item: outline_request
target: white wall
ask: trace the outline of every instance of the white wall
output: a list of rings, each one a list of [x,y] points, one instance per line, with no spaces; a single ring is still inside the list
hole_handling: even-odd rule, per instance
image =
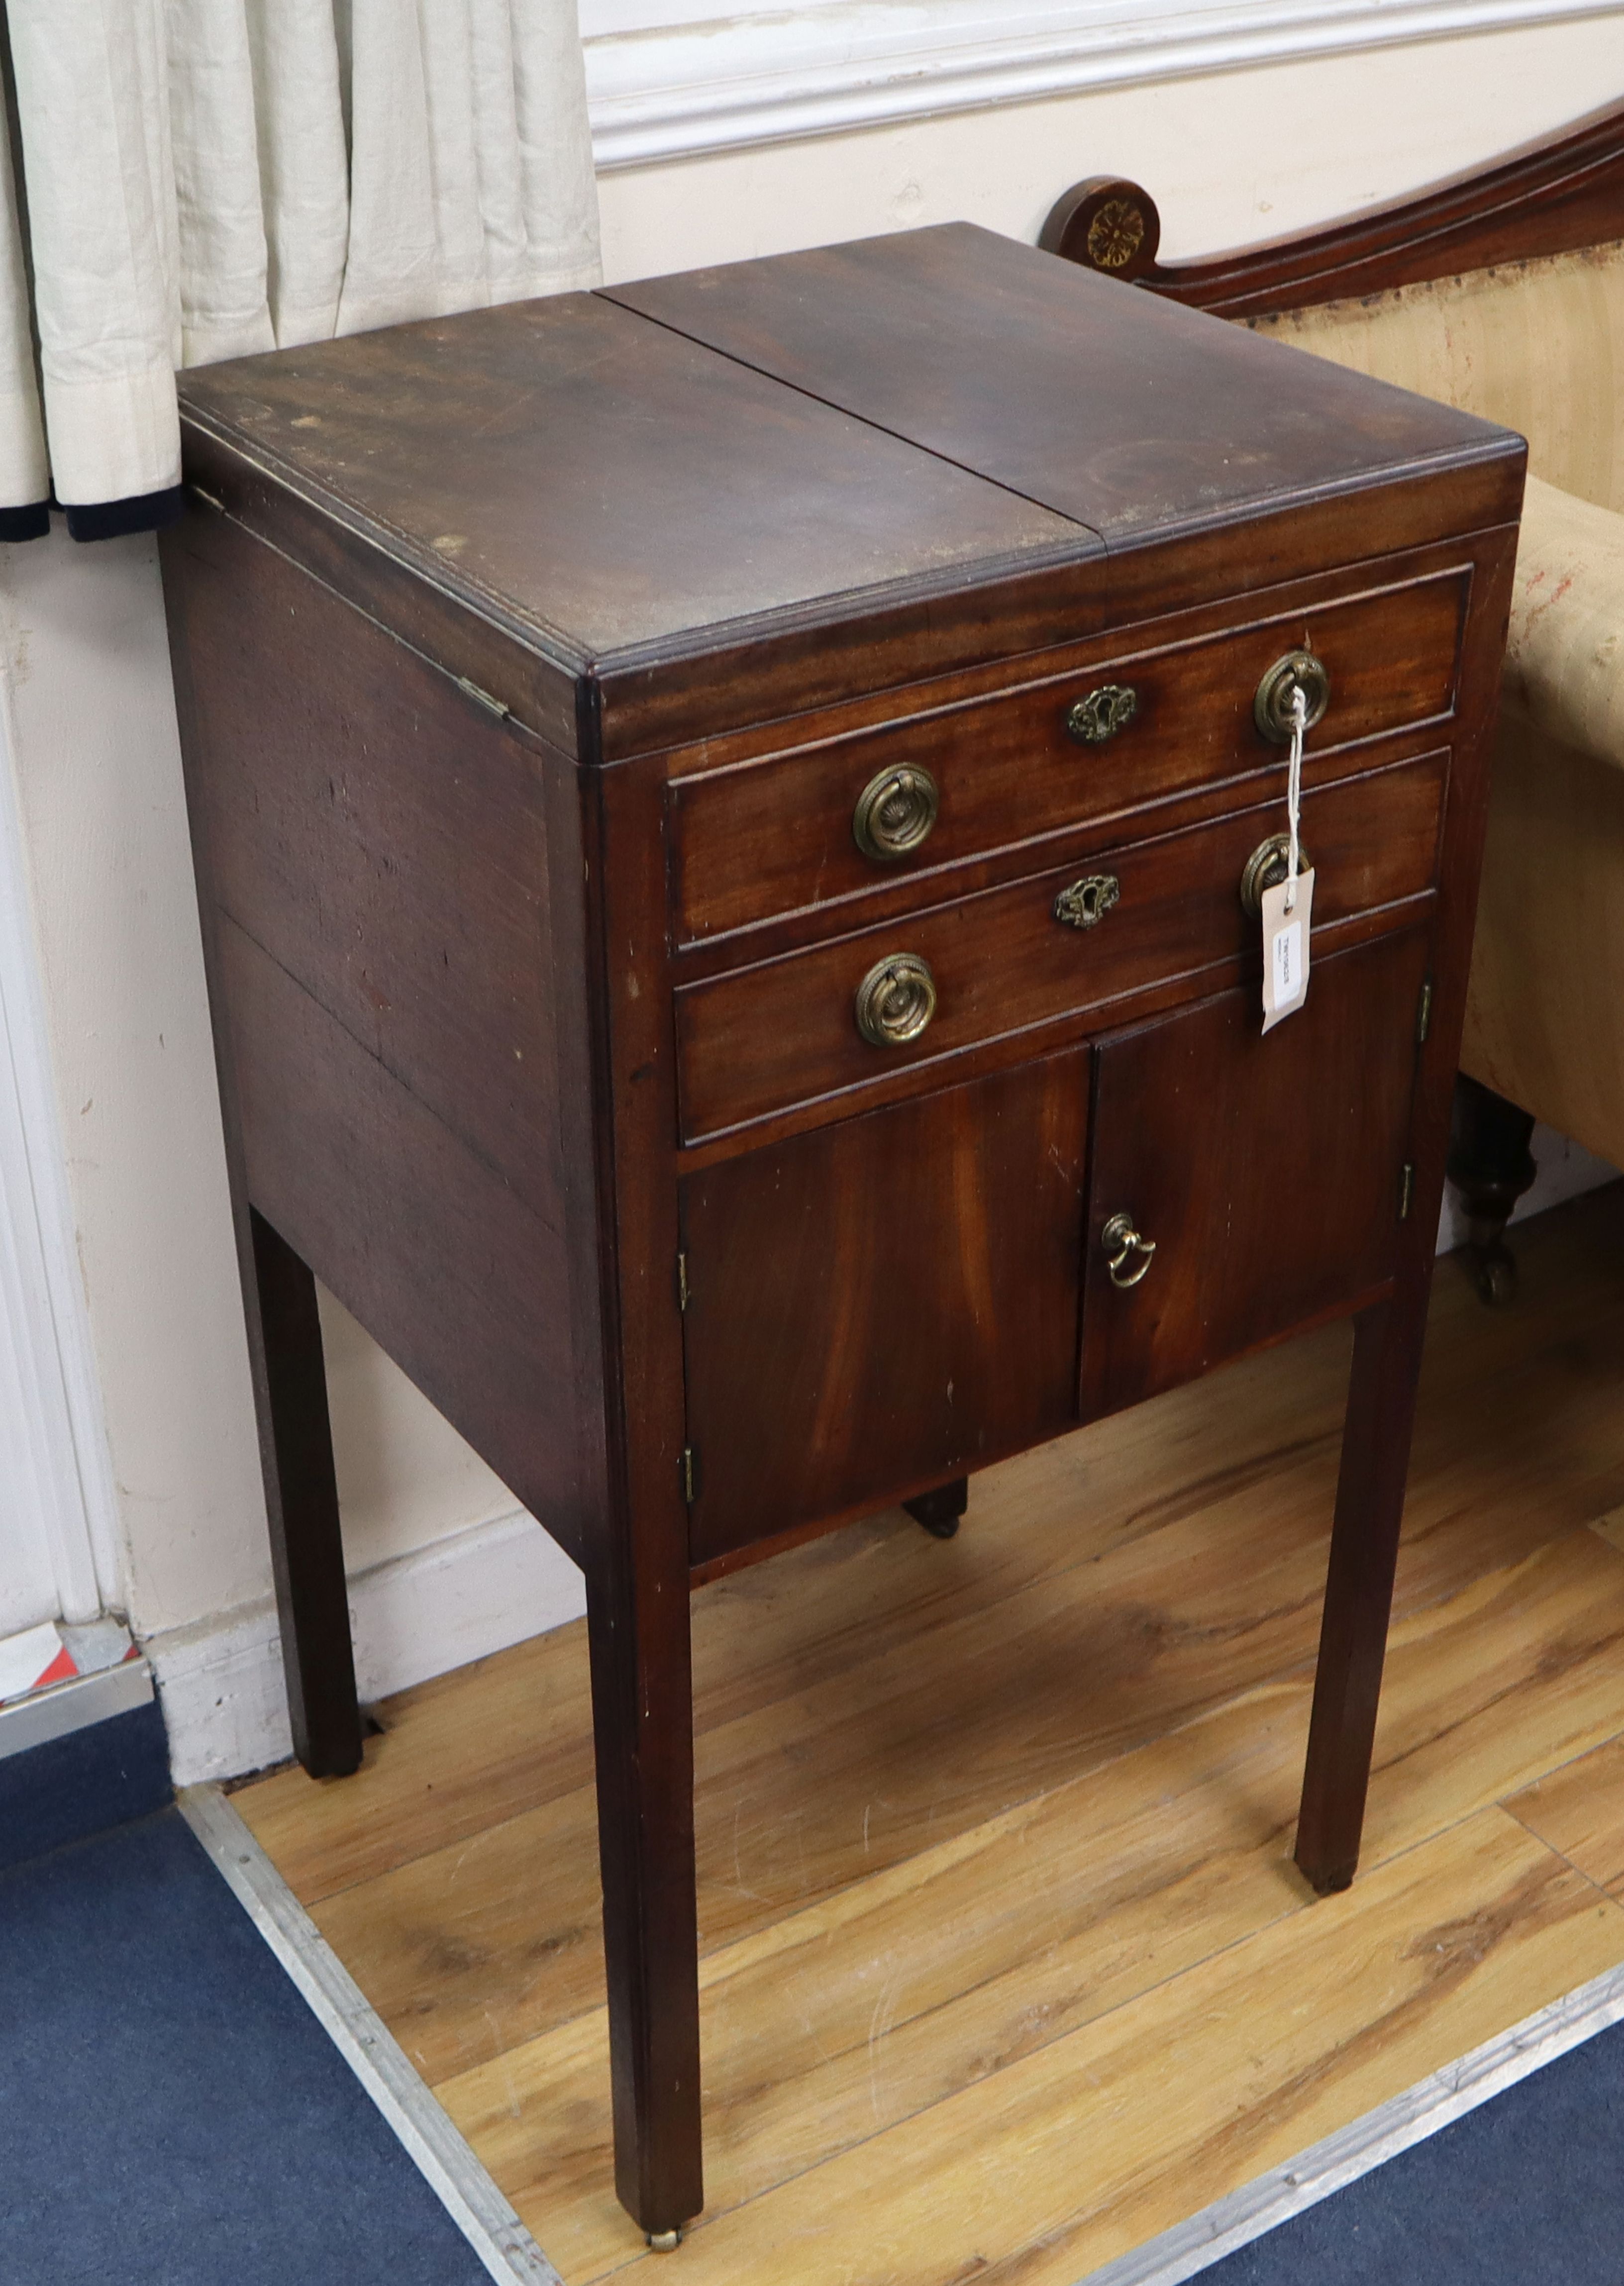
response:
[[[842,136],[726,153],[603,175],[599,184],[606,275],[617,280],[950,219],[971,219],[1016,236],[1034,240],[1051,203],[1070,183],[1094,174],[1123,173],[1140,182],[1158,203],[1167,257],[1212,252],[1291,231],[1401,194],[1547,133],[1624,95],[1624,13],[1609,17],[1088,92],[996,111],[969,111]]]
[[[153,542],[142,539],[76,548],[59,537],[0,554],[0,626],[15,670],[18,781],[83,1271],[117,1486],[130,1620],[156,1663],[184,1777],[248,1767],[284,1750],[262,1510]],[[1029,239],[1059,191],[1089,173],[1121,170],[1142,181],[1162,206],[1168,253],[1201,252],[1295,227],[1415,187],[1624,94],[1624,37],[1617,17],[1030,103],[616,172],[601,181],[606,270],[611,280],[963,216]],[[341,1482],[365,1691],[397,1688],[579,1610],[579,1576],[341,1312],[327,1316]]]

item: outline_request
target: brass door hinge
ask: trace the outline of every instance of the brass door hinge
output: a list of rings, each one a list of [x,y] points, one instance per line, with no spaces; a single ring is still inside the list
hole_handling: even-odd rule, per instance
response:
[[[682,1470],[684,1502],[691,1507],[697,1496],[698,1486],[698,1468],[697,1456],[693,1446],[685,1446],[682,1454]]]
[[[688,1258],[685,1251],[681,1251],[676,1257],[677,1293],[680,1311],[686,1312],[690,1298],[690,1289],[688,1273]]]
[[[1414,1163],[1407,1162],[1402,1164],[1399,1195],[1399,1219],[1403,1220],[1407,1218],[1410,1211],[1413,1193],[1415,1169]]]
[[[1420,998],[1416,1034],[1417,1044],[1424,1044],[1429,1036],[1432,1002],[1433,989],[1431,981],[1429,977],[1423,983]]]
[[[500,719],[506,719],[510,713],[509,706],[466,676],[460,675],[455,678],[459,688],[470,698]]]

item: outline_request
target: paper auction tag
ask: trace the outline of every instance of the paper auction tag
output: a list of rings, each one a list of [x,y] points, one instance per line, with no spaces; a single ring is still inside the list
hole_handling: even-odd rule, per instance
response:
[[[1264,1033],[1304,1005],[1309,980],[1311,922],[1314,873],[1312,868],[1299,874],[1294,883],[1283,882],[1262,892],[1261,909],[1264,956],[1263,997]],[[1287,903],[1294,887],[1296,895],[1289,910]]]

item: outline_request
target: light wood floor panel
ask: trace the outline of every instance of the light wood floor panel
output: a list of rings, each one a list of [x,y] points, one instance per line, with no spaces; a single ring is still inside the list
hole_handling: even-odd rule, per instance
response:
[[[737,2203],[838,2152],[855,2117],[870,2131],[907,2118],[1310,1901],[1289,1857],[1310,1697],[1306,1678],[1263,1689],[1129,1756],[726,1949],[706,1962],[703,2006],[709,2211]],[[1366,1869],[1495,1800],[1525,1776],[1624,1727],[1624,1560],[1583,1530],[1406,1626],[1393,1642],[1372,1799]],[[607,2023],[602,2010],[441,2085],[440,2096],[535,2228],[545,2219],[555,2259],[592,2275],[626,2245],[626,2224],[607,2192]]]
[[[1020,2280],[1021,2286],[1067,2286],[1152,2234],[1172,2204],[1187,2212],[1250,2180],[1582,1981],[1624,1959],[1624,1912],[1502,1811],[1493,1809],[1377,1870],[1352,1892],[1286,1919],[900,2126],[856,2143],[838,2159],[697,2230],[670,2260],[673,2286],[941,2286],[944,2279]]]
[[[1314,1904],[1289,1863],[1347,1360],[1346,1335],[1334,1328],[976,1478],[960,1538],[942,1546],[892,1515],[702,1589],[693,1605],[709,2217],[676,2257],[648,2258],[612,2198],[585,1638],[569,1628],[393,1701],[359,1778],[319,1787],[284,1771],[240,1793],[239,1806],[572,2285],[652,2258],[663,2276],[837,2286],[952,2286],[969,2278],[1062,2286],[1624,1956],[1624,1912],[1593,1884],[1624,1886],[1624,1185],[1529,1226],[1517,1309],[1486,1312],[1448,1265],[1435,1297],[1363,1867],[1349,1897]]]

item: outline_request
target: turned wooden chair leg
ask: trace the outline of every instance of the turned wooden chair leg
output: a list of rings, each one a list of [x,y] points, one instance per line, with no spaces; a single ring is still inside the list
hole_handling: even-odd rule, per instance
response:
[[[1355,1339],[1296,1853],[1297,1863],[1317,1891],[1326,1893],[1349,1887],[1356,1869],[1368,1788],[1403,1508],[1430,1280],[1430,1265],[1407,1281],[1401,1295],[1362,1312],[1355,1323]]]
[[[693,1794],[691,1661],[687,1569],[658,1582],[612,1576],[618,1568],[607,1563],[587,1570],[588,1625],[610,2025],[616,2189],[622,2203],[656,2246],[670,2246],[703,2205]]]
[[[1470,1271],[1481,1299],[1493,1305],[1510,1302],[1516,1290],[1516,1260],[1504,1242],[1504,1230],[1517,1201],[1533,1181],[1538,1170],[1528,1147],[1535,1122],[1533,1115],[1462,1073],[1456,1079],[1447,1174],[1459,1193],[1469,1223],[1467,1251]]]
[[[249,1210],[254,1292],[248,1298],[248,1319],[284,1667],[296,1754],[311,1777],[347,1776],[361,1763],[362,1731],[357,1694],[323,1354],[314,1279],[305,1264],[256,1210]]]
[[[957,1534],[959,1523],[967,1508],[968,1478],[960,1478],[902,1503],[904,1510],[929,1533],[939,1540],[950,1540]]]

